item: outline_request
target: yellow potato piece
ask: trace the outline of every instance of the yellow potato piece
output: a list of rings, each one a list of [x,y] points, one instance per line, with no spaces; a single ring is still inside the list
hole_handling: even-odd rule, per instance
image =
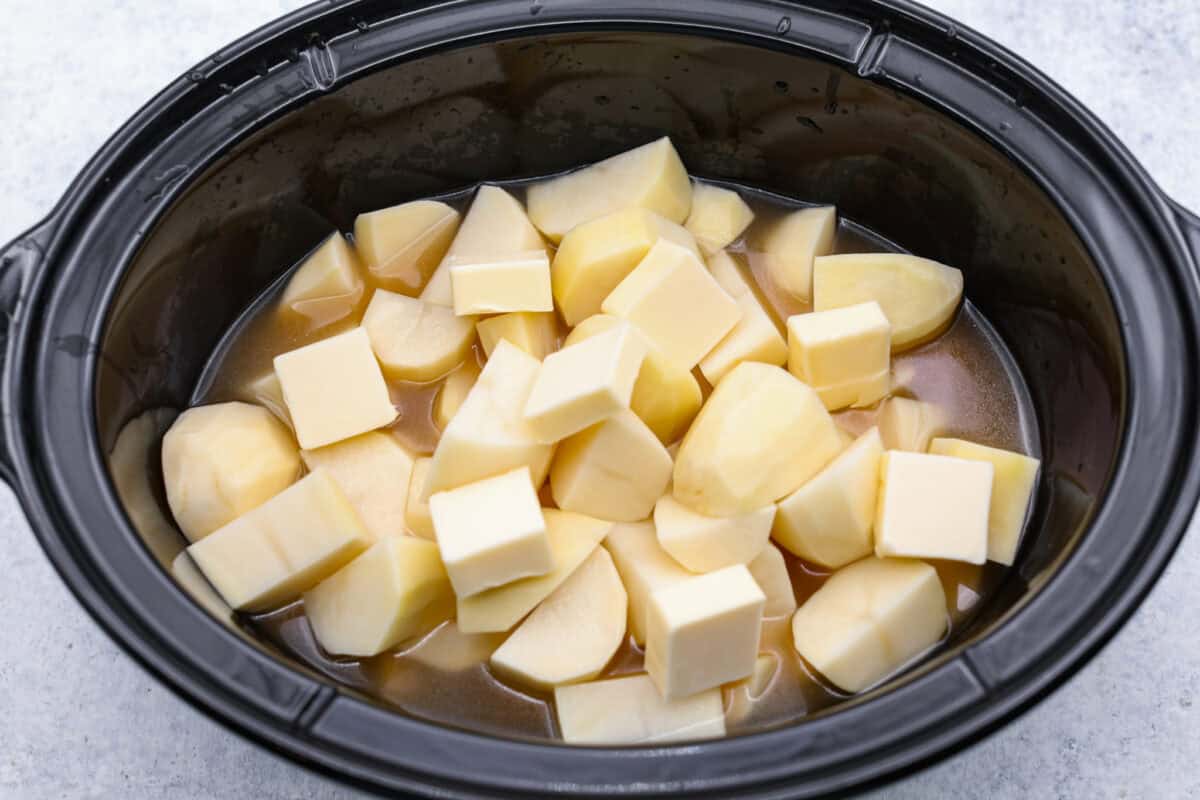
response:
[[[447,374],[465,360],[475,339],[474,321],[459,318],[448,308],[403,295],[379,289],[374,294],[365,312],[362,325],[369,335],[374,352],[387,375],[394,380],[420,382],[431,381]]]
[[[620,523],[614,526],[603,544],[612,556],[628,595],[629,617],[629,630],[637,644],[642,647],[645,643],[646,618],[650,597],[656,590],[688,578],[693,574],[684,568],[664,551],[659,544],[653,522]]]
[[[487,661],[504,639],[503,634],[467,634],[462,632],[454,621],[449,621],[441,626],[415,646],[405,652],[403,657],[444,672],[461,672],[478,666]]]
[[[849,406],[862,407],[873,405],[887,393],[890,381],[890,324],[878,304],[873,301],[843,308],[790,316],[787,322],[789,341],[788,369],[792,374],[815,389],[828,409],[835,410]]]
[[[485,353],[489,358],[499,340],[504,339],[536,358],[543,359],[557,349],[557,324],[553,313],[523,312],[512,312],[491,317],[476,322],[476,328]]]
[[[788,361],[788,346],[775,323],[730,255],[724,252],[717,252],[707,260],[710,271],[721,287],[737,302],[742,316],[734,327],[700,362],[699,367],[706,380],[714,386],[733,368],[744,361],[752,361],[781,366]]]
[[[918,452],[924,452],[928,449],[931,439],[945,426],[945,414],[939,407],[931,403],[903,397],[892,397],[885,401],[880,410],[878,424],[883,443],[885,449]]]
[[[282,386],[274,369],[249,382],[240,393],[245,400],[265,407],[290,429],[292,424],[283,395]]]
[[[710,517],[691,510],[668,494],[658,499],[654,509],[654,521],[659,543],[664,551],[689,570],[699,573],[712,571],[737,564],[746,564],[756,558],[767,544],[776,507],[770,504],[750,512],[728,517]]]
[[[380,432],[370,432],[365,434],[314,450],[307,450],[300,453],[309,471],[325,468],[342,489],[375,540],[391,535],[399,535],[405,532],[407,490],[415,457],[393,436]]]
[[[794,612],[797,607],[795,592],[782,552],[769,542],[762,550],[759,555],[747,564],[747,568],[766,597],[763,614],[766,619],[784,617]],[[756,662],[756,678],[760,665]],[[752,692],[753,696],[757,696],[762,691]]]
[[[351,315],[363,296],[364,284],[359,272],[358,259],[353,248],[340,233],[334,233],[315,251],[310,255],[291,277],[279,301],[281,313],[307,318],[312,329],[323,327]]]
[[[405,520],[408,531],[424,539],[435,540],[435,534],[427,496],[423,491],[432,462],[431,457],[423,457],[415,460],[411,471],[405,508]]]
[[[468,354],[462,365],[447,376],[435,399],[433,409],[433,419],[439,430],[445,430],[450,421],[458,411],[481,372],[478,362],[472,355]]]
[[[690,232],[707,255],[720,251],[739,237],[754,219],[754,213],[737,192],[712,185],[698,183],[693,186],[691,210],[684,226]]]
[[[791,212],[770,226],[756,245],[765,261],[767,274],[774,285],[797,300],[806,301],[813,297],[814,259],[832,253],[837,227],[837,213],[834,207],[815,207]]]
[[[171,575],[199,605],[216,618],[231,625],[235,623],[234,611],[217,593],[195,564],[190,555],[185,550],[179,552],[171,564]]]
[[[359,215],[353,224],[356,251],[377,283],[389,290],[412,296],[418,294],[445,254],[458,229],[460,214],[448,205],[439,201],[418,200]]]
[[[726,731],[721,689],[713,689],[677,700],[665,700],[647,674],[638,674],[606,680],[559,687],[555,691],[555,706],[563,740],[569,743],[597,745],[656,744],[722,737]]]

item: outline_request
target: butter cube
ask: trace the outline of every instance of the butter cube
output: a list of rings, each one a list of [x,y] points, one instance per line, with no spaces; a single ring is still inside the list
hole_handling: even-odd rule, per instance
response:
[[[277,356],[274,365],[300,445],[303,449],[315,449],[392,423],[396,416],[383,375],[372,351],[369,337],[365,330],[360,327]]]
[[[490,259],[473,260],[469,263],[455,264],[450,267],[450,274],[455,313],[460,316],[486,313],[523,312],[547,312],[553,310],[549,257],[542,248],[531,252]]]
[[[755,558],[747,564],[748,570],[767,598],[763,613],[765,619],[779,618],[792,614],[797,608],[795,592],[782,552],[769,542]],[[756,676],[759,670],[756,663]]]
[[[177,524],[189,541],[197,541],[265,502],[292,484],[300,474],[299,452],[287,429],[265,408],[238,402],[230,402],[188,409],[175,420],[162,439],[162,468],[168,503]]]
[[[476,358],[469,354],[461,365],[447,376],[436,396],[433,407],[433,418],[438,429],[444,431],[461,406],[480,375],[481,369]]]
[[[863,407],[874,404],[887,393],[890,379],[890,324],[877,303],[870,302],[834,310],[794,315],[787,320],[790,352],[787,364],[793,375],[815,388],[828,410],[834,410],[848,406]]]
[[[222,598],[236,610],[256,612],[268,610],[291,602],[351,560],[370,545],[371,537],[346,497],[331,476],[323,470],[317,470],[258,507],[190,546],[187,552]]]
[[[638,646],[644,646],[646,626],[650,597],[656,590],[690,578],[692,574],[667,554],[660,546],[653,522],[620,523],[614,526],[603,544],[612,556],[628,594],[629,630]]]
[[[420,291],[445,254],[458,229],[461,214],[446,204],[438,201],[418,200],[359,215],[354,222],[355,245],[359,255],[376,282],[389,290],[412,296]]]
[[[637,266],[601,303],[603,312],[631,321],[655,349],[676,365],[691,370],[738,322],[741,312],[737,304],[720,286],[693,252],[668,240],[660,239]]]
[[[304,595],[304,608],[315,637],[325,651],[337,655],[368,657],[384,652],[415,636],[426,633],[453,614],[453,593],[435,543],[409,536],[388,535]]]
[[[1036,484],[1040,461],[1021,454],[997,448],[989,447],[958,439],[939,438],[933,440],[929,449],[930,453],[988,462],[995,468],[988,524],[988,560],[1010,566],[1014,561]]]
[[[947,456],[891,451],[884,454],[881,464],[881,486],[875,526],[875,555],[956,560],[977,564],[985,563],[988,544],[988,522],[994,470],[991,463]]]
[[[524,419],[523,411],[541,362],[506,341],[501,340],[459,409],[445,429],[434,453],[425,489],[425,497],[435,492],[453,488],[523,466],[528,467],[537,486],[544,482],[554,450],[553,446],[539,443]]]
[[[525,406],[525,417],[536,438],[547,443],[556,442],[607,418],[629,406],[635,382],[648,349],[640,335],[628,324],[621,325],[550,355],[542,362]]]
[[[524,577],[545,574],[553,568],[553,559],[540,506],[526,466],[502,474],[431,495],[429,504],[438,546],[456,596],[467,597]]]
[[[739,237],[754,219],[754,213],[736,191],[697,182],[692,189],[692,207],[685,224],[686,229],[691,232],[707,255],[720,251]]]
[[[837,210],[832,207],[814,207],[791,212],[772,225],[757,246],[765,260],[767,274],[774,285],[797,300],[810,300],[813,296],[813,275],[815,258],[832,253],[837,229]]]
[[[475,330],[472,321],[459,318],[448,308],[380,289],[375,291],[363,317],[362,324],[370,339],[372,348],[387,375],[393,380],[423,382],[434,380],[447,374],[467,358],[475,338]]]
[[[651,595],[647,624],[645,659],[647,673],[667,700],[684,697],[753,675],[759,645],[765,596],[744,565],[737,565],[691,578],[661,589]]]
[[[431,540],[436,539],[427,498],[423,491],[432,462],[430,456],[414,459],[411,471],[405,507],[405,521],[407,529],[416,536]]]
[[[708,263],[711,273],[718,283],[737,303],[742,316],[734,327],[698,364],[706,380],[714,386],[735,366],[745,360],[781,366],[788,362],[788,346],[771,316],[757,296],[732,257],[723,251],[710,256]]]
[[[931,439],[945,427],[945,415],[938,405],[903,397],[891,397],[882,405],[878,420],[878,425],[885,449],[910,451],[923,453],[929,448]]]
[[[557,324],[553,313],[512,312],[477,321],[476,328],[485,353],[489,358],[499,340],[505,339],[525,352],[540,360],[556,350],[558,337]]]
[[[816,475],[779,503],[772,534],[775,541],[799,557],[819,566],[837,568],[869,555],[874,548],[872,535],[880,480],[880,465],[884,450],[878,430],[872,427]]]
[[[681,226],[644,208],[628,207],[577,226],[564,236],[555,254],[551,269],[553,294],[565,322],[571,327],[599,312],[603,300],[637,265],[659,239],[666,239],[689,249],[699,255],[694,238]]]
[[[359,272],[358,260],[353,248],[340,233],[334,233],[308,257],[290,278],[279,302],[281,313],[307,319],[310,329],[317,329],[349,316],[358,305],[363,296],[364,284]]]
[[[830,682],[846,692],[859,692],[875,684],[935,644],[946,630],[948,618],[945,594],[934,568],[920,561],[869,557],[842,568],[831,576],[798,610],[792,620],[793,639],[796,651]]]
[[[637,376],[630,401],[630,408],[655,434],[665,444],[677,441],[685,432],[702,405],[703,396],[699,384],[690,371],[669,361],[661,354],[651,349],[647,353]],[[621,318],[606,314],[597,314],[586,319],[573,329],[563,342],[565,348],[622,324]]]
[[[324,467],[346,495],[375,541],[390,535],[399,535],[405,532],[406,497],[415,457],[390,434],[379,432],[370,432],[321,448],[302,452],[303,461],[311,472]]]
[[[657,438],[631,411],[624,410],[611,417],[566,439],[561,443],[551,469],[550,482],[553,498],[560,508],[614,521],[635,521],[647,518],[671,477],[672,464],[670,456]]]
[[[580,170],[530,186],[527,195],[530,219],[552,242],[559,242],[567,232],[579,225],[626,207],[646,208],[676,223],[682,223],[690,210],[692,189],[689,177],[669,138],[663,138],[609,158]]]
[[[543,575],[529,577],[468,597],[460,597],[457,606],[457,623],[460,630],[466,634],[507,632],[565,581],[596,548],[613,527],[612,523],[576,513],[547,508],[543,512],[554,565],[552,570]]]
[[[689,697],[673,700],[664,699],[650,678],[645,673],[599,681],[556,687],[554,695],[559,725],[564,741],[574,744],[605,745],[640,744],[656,744],[724,737],[726,730],[721,689],[711,689]]]
[[[674,469],[673,495],[686,506],[709,516],[732,516],[754,511],[792,492],[826,465],[842,448],[839,432],[815,391],[779,367],[745,361],[729,372],[715,388],[682,442]]]
[[[691,510],[669,495],[663,495],[654,506],[654,521],[659,542],[663,549],[682,565],[694,572],[708,572],[738,564],[746,564],[758,556],[767,544],[776,507],[771,504],[747,513],[729,517],[710,517]]]
[[[291,430],[292,424],[283,396],[282,387],[276,374],[273,369],[268,372],[249,382],[240,393],[245,400],[262,406],[268,410]]]

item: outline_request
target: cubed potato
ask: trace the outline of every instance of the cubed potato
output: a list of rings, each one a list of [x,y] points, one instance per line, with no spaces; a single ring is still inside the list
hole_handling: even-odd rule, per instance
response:
[[[834,685],[847,692],[859,692],[877,683],[938,642],[946,630],[948,617],[945,594],[934,568],[920,561],[869,557],[842,568],[831,576],[797,611],[792,622],[795,649],[813,667]]]
[[[654,348],[675,365],[690,370],[731,331],[742,315],[738,305],[719,285],[695,253],[668,240],[660,239],[637,266],[601,303],[603,312],[631,321]]]
[[[451,372],[467,358],[476,336],[473,321],[456,316],[451,309],[381,289],[375,291],[363,317],[362,324],[370,339],[372,348],[388,377],[394,380],[418,382],[432,381]]]
[[[427,302],[449,307],[455,306],[450,273],[451,267],[483,261],[496,261],[545,250],[545,242],[531,223],[522,205],[501,187],[485,185],[479,187],[465,216],[448,250],[419,296]]]
[[[644,646],[647,614],[651,594],[659,589],[689,578],[693,575],[665,552],[659,544],[654,524],[647,522],[616,523],[603,544],[612,556],[627,591],[629,610],[629,630],[638,646]]]
[[[468,634],[501,632],[508,631],[556,589],[592,553],[613,527],[613,523],[581,514],[546,508],[543,513],[554,564],[553,569],[544,575],[526,578],[473,596],[459,599],[457,605],[457,623],[460,630]]]
[[[554,450],[553,446],[539,443],[523,417],[524,408],[541,362],[503,339],[497,346],[457,413],[444,430],[435,450],[425,489],[425,496],[499,474],[521,466],[529,467],[535,485],[540,486],[545,479]]]
[[[354,235],[357,252],[377,283],[387,289],[411,296],[418,294],[445,254],[458,229],[461,214],[446,204],[438,201],[418,200],[358,215],[354,224]]]
[[[450,490],[435,493],[428,500],[438,546],[456,596],[465,598],[525,577],[545,574],[553,568],[554,562],[541,509],[527,466]]]
[[[480,375],[481,369],[474,355],[468,354],[463,363],[446,377],[435,398],[432,412],[434,421],[439,430],[444,431],[451,420],[456,414]]]
[[[554,297],[567,325],[572,326],[599,312],[603,300],[637,265],[659,239],[666,239],[699,254],[695,240],[685,228],[645,208],[629,207],[576,226],[564,236],[551,264],[551,273]]]
[[[759,646],[765,596],[744,565],[737,565],[691,578],[657,590],[651,595],[647,620],[645,660],[646,670],[664,697],[669,700],[685,697],[751,676]]]
[[[722,737],[726,732],[721,690],[713,689],[676,700],[665,700],[647,674],[639,674],[605,680],[559,687],[555,691],[555,704],[560,729],[564,741],[574,744],[603,745],[656,744]]]
[[[368,530],[376,541],[388,535],[400,535],[406,531],[405,520],[407,493],[415,457],[393,436],[380,432],[370,432],[365,434],[314,450],[302,451],[303,461],[311,472],[324,467],[344,492]]]
[[[842,449],[838,431],[816,392],[779,367],[745,361],[728,373],[713,391],[683,441],[675,464],[673,494],[682,504],[710,516],[731,516],[754,511],[792,492],[827,464]]]
[[[461,631],[453,620],[442,625],[418,644],[404,653],[404,657],[446,673],[460,672],[477,667],[487,661],[491,655],[504,641],[504,635],[495,633],[479,634],[468,634]]]
[[[771,225],[754,247],[763,253],[768,276],[775,286],[797,300],[806,301],[813,298],[814,261],[818,257],[826,256],[832,252],[837,229],[837,215],[835,207],[815,207],[793,211]]]
[[[663,138],[609,158],[585,168],[530,186],[527,192],[529,215],[535,225],[553,242],[560,242],[566,233],[577,226],[626,207],[646,208],[676,223],[682,223],[690,212],[692,188],[689,177],[670,139]]]
[[[249,382],[240,393],[242,399],[263,406],[291,430],[292,422],[283,397],[282,387],[276,374],[273,369]]]
[[[927,451],[932,438],[945,428],[946,415],[938,405],[903,397],[891,397],[882,404],[878,420],[878,426],[885,449],[918,452],[922,453]]]
[[[306,259],[290,278],[279,301],[280,313],[305,318],[311,329],[316,329],[348,317],[358,306],[364,291],[364,284],[359,271],[358,259],[353,248],[340,233],[334,233]]]
[[[383,537],[371,547],[304,595],[305,612],[317,641],[326,652],[337,655],[370,657],[391,649],[406,640],[427,632],[453,615],[453,593],[435,543],[414,537],[393,534]]]
[[[530,252],[473,260],[467,263],[455,264],[449,268],[455,313],[460,316],[513,312],[549,312],[553,310],[549,258],[543,248]]]
[[[517,684],[545,690],[558,686],[590,680],[601,672],[619,648],[625,637],[627,614],[627,596],[611,557],[604,548],[596,548],[580,566],[524,620],[492,655],[490,662],[492,669],[504,679]]]
[[[187,551],[180,551],[171,564],[171,574],[178,584],[205,610],[219,620],[232,625],[235,621],[234,612],[215,590],[196,565]]]
[[[274,360],[275,371],[280,380],[285,399],[301,448],[314,449],[391,424],[397,417],[385,381],[365,330],[360,327],[277,356]]]
[[[988,541],[987,556],[989,560],[1010,566],[1015,558],[1036,484],[1040,461],[1025,455],[998,448],[989,447],[958,439],[938,438],[931,441],[929,453],[988,462],[994,467],[994,474],[988,523]]]
[[[699,363],[700,370],[708,382],[714,386],[734,367],[745,360],[781,366],[788,361],[788,346],[772,318],[730,255],[724,252],[712,254],[708,261],[710,271],[721,287],[736,301],[741,313],[739,321]]]
[[[758,555],[747,564],[747,568],[766,597],[763,614],[766,619],[780,618],[789,615],[795,611],[797,606],[794,588],[782,552],[769,542]]]
[[[190,541],[197,541],[270,499],[293,483],[300,474],[300,459],[296,445],[287,429],[265,408],[237,402],[189,408],[177,418],[162,439],[162,466],[168,504],[179,527]]]
[[[226,603],[236,610],[254,612],[265,611],[292,601],[346,564],[371,544],[371,537],[347,498],[330,475],[323,470],[317,470],[254,509],[190,546],[187,552]]]
[[[798,557],[822,567],[837,568],[871,554],[874,550],[873,531],[880,477],[880,465],[884,450],[878,430],[872,427],[816,475],[779,503],[772,534],[776,542]]]
[[[814,270],[814,309],[820,311],[851,306],[870,301],[878,303],[891,324],[891,345],[893,352],[910,348],[935,338],[952,322],[962,297],[963,277],[959,270],[930,260],[902,254],[874,253],[827,256],[816,259]]]
[[[671,458],[653,432],[630,411],[625,410],[568,438],[561,443],[551,468],[550,481],[553,498],[560,508],[614,521],[635,521],[647,518],[670,480],[672,465]]]
[[[707,255],[717,253],[739,237],[754,219],[754,213],[736,191],[698,182],[693,185],[691,210],[684,225]]]
[[[675,442],[684,434],[702,405],[703,396],[699,384],[690,371],[671,362],[651,348],[643,361],[636,380],[630,402],[630,408],[655,434],[665,444]],[[582,341],[621,324],[621,318],[606,314],[598,314],[586,319],[573,329],[563,343],[564,348]]]
[[[773,652],[759,653],[755,661],[754,670],[750,677],[737,682],[728,687],[730,691],[727,720],[731,722],[745,718],[753,708],[752,702],[763,697],[780,670],[780,657]]]
[[[873,405],[887,394],[890,377],[890,324],[877,303],[869,302],[832,310],[794,315],[787,320],[789,347],[788,368],[791,373],[815,389],[828,409],[835,410],[849,406],[862,407]]]
[[[435,540],[435,534],[427,497],[424,493],[424,488],[433,458],[423,457],[414,460],[409,483],[405,508],[405,520],[408,531],[424,539]]]
[[[989,511],[994,469],[991,463],[947,456],[888,451],[882,457],[880,467],[880,493],[875,522],[875,551],[878,556],[929,558],[963,561],[976,564],[984,563],[987,556]]]
[[[634,385],[647,352],[647,344],[630,324],[623,323],[611,329],[550,355],[542,362],[526,403],[524,414],[529,427],[540,441],[548,443],[557,442],[629,407]]]
[[[660,546],[683,566],[694,572],[708,572],[738,564],[746,564],[756,558],[767,544],[776,507],[770,504],[746,513],[728,517],[710,517],[691,510],[669,495],[665,495],[657,501],[654,510],[654,522]]]
[[[554,313],[514,312],[491,317],[476,322],[476,328],[485,353],[489,358],[497,343],[503,338],[540,361],[557,349],[558,331]]]

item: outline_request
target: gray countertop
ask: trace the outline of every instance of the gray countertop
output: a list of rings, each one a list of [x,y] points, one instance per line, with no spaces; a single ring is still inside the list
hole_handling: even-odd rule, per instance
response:
[[[0,490],[0,798],[48,798],[341,798],[356,795],[229,734],[163,688],[117,649],[71,598],[42,553],[10,491]],[[1143,608],[1099,656],[1045,702],[982,743],[934,767],[877,791],[871,797],[904,798],[1177,798],[1200,797],[1200,646],[1194,619],[1200,604],[1200,537],[1192,532]],[[4,0],[5,24],[0,27],[0,242],[10,239],[48,211],[83,164],[115,129],[156,91],[210,52],[300,3],[289,0],[243,0],[230,4],[201,0]],[[1003,43],[1039,67],[1076,95],[1115,131],[1167,191],[1192,209],[1200,209],[1200,4],[1195,0],[938,0],[931,5]]]

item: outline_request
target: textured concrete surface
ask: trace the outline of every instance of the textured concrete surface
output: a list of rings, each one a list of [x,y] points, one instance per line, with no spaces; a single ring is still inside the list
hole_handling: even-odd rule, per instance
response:
[[[116,649],[70,597],[39,550],[11,493],[0,489],[0,798],[343,798],[355,795],[234,737],[175,698]],[[1111,645],[1064,688],[1015,723],[959,756],[870,795],[879,798],[1200,798],[1200,645],[1195,634],[1195,611],[1200,605],[1200,535],[1191,534],[1147,603]],[[234,5],[203,0],[58,0],[3,0],[0,33],[0,243],[41,218],[104,139],[160,87],[213,50],[298,4],[287,0],[242,0]],[[1167,190],[1191,208],[1200,209],[1200,76],[1200,4],[1192,0],[936,0],[934,7],[1001,41],[1062,83],[1113,128]]]

